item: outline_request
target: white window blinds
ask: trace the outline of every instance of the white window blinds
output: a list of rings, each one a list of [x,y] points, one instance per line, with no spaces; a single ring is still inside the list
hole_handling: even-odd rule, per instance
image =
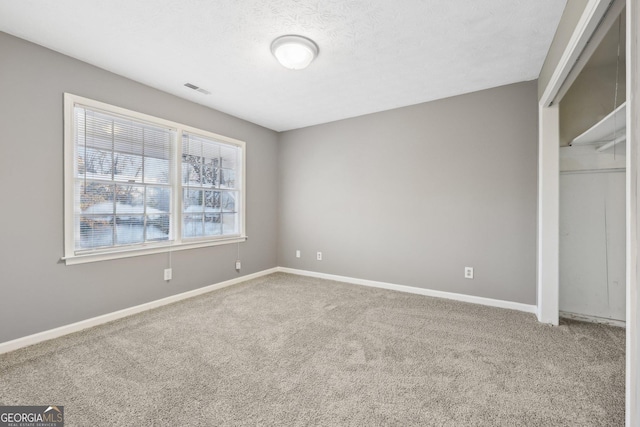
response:
[[[169,240],[171,236],[172,215],[171,210],[172,191],[171,184],[171,147],[175,137],[175,131],[76,105],[74,109],[75,119],[76,184],[75,189],[75,220],[76,224],[75,247],[78,251],[129,245],[140,245],[146,242]]]

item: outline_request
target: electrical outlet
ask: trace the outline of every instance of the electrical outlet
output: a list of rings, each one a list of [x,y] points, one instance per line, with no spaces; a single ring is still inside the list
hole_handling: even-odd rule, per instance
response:
[[[464,277],[467,279],[473,279],[474,277],[474,271],[473,267],[465,267],[464,270]]]
[[[241,262],[240,260],[236,260],[235,265],[235,269],[239,271],[240,269],[241,271]]]
[[[166,268],[168,269],[164,269],[164,280],[167,281],[171,280],[172,278],[172,269],[170,268]]]
[[[315,258],[319,261],[323,260],[322,259],[322,252],[317,252],[317,257]]]
[[[296,258],[300,258],[301,256],[301,252],[300,250],[296,250]]]

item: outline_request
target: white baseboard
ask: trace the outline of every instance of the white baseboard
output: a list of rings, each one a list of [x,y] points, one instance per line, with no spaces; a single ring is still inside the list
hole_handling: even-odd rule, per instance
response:
[[[6,342],[0,344],[0,354],[6,353],[12,351],[48,340],[56,338],[119,319],[196,296],[256,278],[277,272],[278,268],[276,267],[204,287],[171,296],[114,312],[81,321]]]
[[[626,328],[626,322],[623,320],[619,320],[588,315],[561,311],[560,310],[559,317],[563,318],[567,318],[585,322],[605,324],[618,327]]]
[[[461,294],[427,289],[389,283],[368,280],[303,270],[294,269],[283,267],[278,267],[277,271],[286,273],[319,278],[337,281],[360,285],[386,289],[409,293],[453,300],[483,305],[520,311],[535,314],[537,306],[520,303]]]

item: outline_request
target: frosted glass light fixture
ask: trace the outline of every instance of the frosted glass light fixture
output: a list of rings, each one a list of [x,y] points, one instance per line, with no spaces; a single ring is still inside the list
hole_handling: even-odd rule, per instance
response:
[[[287,35],[276,38],[271,45],[271,50],[273,54],[280,63],[280,64],[289,69],[298,70],[306,68],[315,58],[318,54],[319,50],[317,45],[311,40],[305,37],[297,35]]]

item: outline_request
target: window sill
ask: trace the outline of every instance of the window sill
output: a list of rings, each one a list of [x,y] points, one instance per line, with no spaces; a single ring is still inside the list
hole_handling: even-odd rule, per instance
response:
[[[193,249],[237,243],[243,242],[247,240],[247,236],[238,236],[233,238],[205,241],[183,242],[179,244],[169,244],[161,246],[155,246],[151,247],[124,249],[91,253],[88,253],[60,258],[67,265],[71,265],[95,262],[126,258],[154,254]]]

